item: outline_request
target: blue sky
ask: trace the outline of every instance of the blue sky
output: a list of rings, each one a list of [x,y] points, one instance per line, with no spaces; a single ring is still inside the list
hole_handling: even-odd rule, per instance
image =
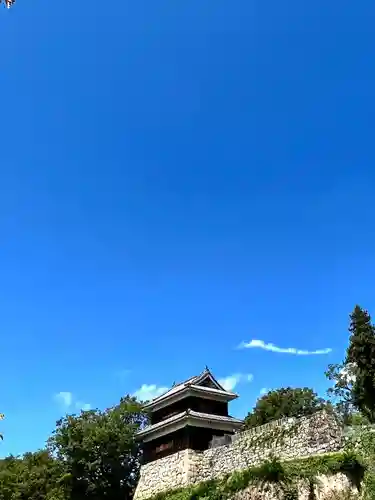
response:
[[[288,385],[311,386],[323,394],[327,386],[323,373],[328,363],[342,360],[347,341],[347,318],[355,303],[373,309],[375,235],[374,230],[374,30],[375,7],[373,1],[223,1],[128,0],[63,2],[18,0],[13,10],[0,9],[1,49],[0,252],[1,411],[7,415],[0,427],[5,437],[0,454],[18,453],[42,447],[59,416],[80,406],[109,407],[127,393],[158,391],[209,366],[219,378],[229,377],[241,397],[231,408],[235,415],[243,415],[251,408],[262,389]],[[311,351],[333,349],[325,354],[283,353],[271,346]],[[251,348],[235,349],[241,343],[254,341]]]

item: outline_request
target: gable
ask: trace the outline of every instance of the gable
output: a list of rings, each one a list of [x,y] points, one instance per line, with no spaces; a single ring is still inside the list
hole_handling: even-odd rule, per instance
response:
[[[216,389],[218,388],[216,384],[208,377],[200,383],[198,385],[203,387],[207,387],[211,388]]]
[[[210,371],[206,370],[202,375],[198,377],[196,381],[195,380],[194,385],[203,387],[207,387],[210,388],[224,391],[225,390],[213,376]]]
[[[185,397],[189,392],[199,391],[199,388],[206,398],[211,399],[220,399],[224,401],[234,400],[238,396],[224,389],[211,373],[207,367],[200,375],[192,377],[186,381],[173,386],[170,390],[150,401],[145,403],[144,409],[152,409],[161,408],[170,404],[174,401]]]

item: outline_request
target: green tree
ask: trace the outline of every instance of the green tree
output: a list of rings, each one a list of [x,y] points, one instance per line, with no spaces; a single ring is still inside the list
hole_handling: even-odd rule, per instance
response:
[[[15,0],[0,0],[0,4],[3,3],[4,3],[4,5],[8,8],[10,8],[13,4],[14,6]]]
[[[349,333],[350,331],[349,343],[343,363],[329,366],[326,374],[329,379],[335,382],[334,386],[329,390],[330,395],[336,398],[338,407],[341,408],[344,415],[349,415],[353,409],[360,411],[365,418],[371,423],[375,423],[375,328],[371,321],[371,318],[368,312],[357,305],[350,316]]]
[[[140,404],[133,398],[128,396],[120,401],[119,405],[104,411],[95,410],[82,412],[78,415],[66,416],[57,422],[57,427],[49,441],[49,448],[57,458],[63,462],[66,470],[70,477],[71,495],[71,500],[81,500],[85,498],[93,500],[101,500],[105,498],[112,500],[124,500],[132,498],[138,478],[140,462],[140,449],[134,438],[136,431],[145,424],[147,419],[141,408]]]
[[[34,453],[27,453],[21,458],[10,456],[0,461],[0,500],[68,500],[68,489],[64,483],[65,479],[63,471],[63,465],[56,460],[47,450],[42,450]]]
[[[324,408],[328,408],[329,404],[323,399],[318,397],[316,393],[311,389],[307,388],[294,388],[288,387],[270,391],[258,399],[254,408],[247,416],[245,420],[245,427],[249,428],[261,425],[271,421],[286,417],[297,417],[310,415],[319,410]]]
[[[5,418],[4,414],[0,413],[0,421],[4,419]],[[0,438],[2,441],[3,437],[3,435],[1,432],[0,434]]]
[[[345,424],[352,427],[362,427],[367,425],[370,423],[366,417],[361,413],[357,411],[350,411],[346,416]]]

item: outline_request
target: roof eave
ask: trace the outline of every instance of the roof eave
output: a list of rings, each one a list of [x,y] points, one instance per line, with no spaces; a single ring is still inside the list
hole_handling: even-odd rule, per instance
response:
[[[180,417],[165,424],[165,425],[155,428],[150,427],[138,432],[136,436],[137,441],[150,441],[157,438],[171,433],[185,426],[190,425],[197,427],[204,427],[219,430],[235,431],[243,428],[244,423],[242,420],[227,418],[229,419],[220,420],[213,418],[204,418],[187,413],[180,414]]]
[[[142,408],[146,411],[160,409],[168,405],[178,401],[195,393],[206,399],[221,401],[226,402],[232,401],[238,398],[238,394],[225,391],[215,393],[208,391],[203,388],[201,389],[197,386],[188,386],[182,387],[180,391],[175,392],[168,396],[166,395],[164,398],[151,401],[145,404]]]
[[[191,391],[201,392],[203,394],[210,394],[213,396],[217,396],[217,399],[220,399],[230,401],[237,399],[239,395],[233,392],[222,390],[221,389],[219,393],[219,390],[212,389],[211,388],[212,392],[210,392],[210,387],[208,391],[207,388],[194,385],[190,387]]]
[[[182,391],[187,387],[194,385],[198,385],[203,382],[206,378],[210,379],[217,388],[215,389],[223,392],[227,392],[224,388],[213,375],[207,366],[206,366],[205,370],[198,376],[194,376],[189,379],[183,383],[176,385],[181,385],[181,389],[179,391],[173,392],[170,396],[180,393]],[[168,393],[174,388],[172,388],[162,395],[155,399],[147,403],[142,407],[146,410],[151,408],[158,403],[165,400],[169,399]],[[232,399],[234,399],[239,396],[235,395]]]

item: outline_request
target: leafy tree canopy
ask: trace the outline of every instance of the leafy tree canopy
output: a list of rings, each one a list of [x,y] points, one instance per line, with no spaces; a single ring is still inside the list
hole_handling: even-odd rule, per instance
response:
[[[146,416],[142,411],[139,403],[133,398],[128,396],[121,400],[119,405],[104,411],[95,410],[83,412],[79,415],[67,416],[57,422],[57,427],[49,441],[49,449],[64,465],[66,471],[70,476],[71,500],[81,500],[85,498],[96,500],[107,498],[111,500],[125,500],[132,497],[137,482],[140,463],[140,449],[134,438],[135,432],[146,423]]]
[[[312,414],[317,411],[327,406],[326,401],[318,396],[311,388],[294,388],[288,387],[271,391],[259,398],[255,406],[245,419],[245,426],[249,428],[264,424],[284,417],[298,417]]]
[[[375,423],[375,327],[371,322],[371,318],[368,312],[357,305],[350,316],[350,323],[349,327],[350,337],[345,359],[341,364],[329,365],[326,375],[329,379],[334,381],[334,386],[328,391],[337,401],[338,406],[344,415],[349,415],[353,409],[360,411],[365,418],[371,423]]]
[[[43,450],[33,453],[26,453],[23,457],[19,458],[11,456],[0,461],[0,500],[63,500],[67,499],[68,490],[64,484],[64,476],[62,464],[52,457],[47,450]]]
[[[0,4],[4,3],[4,5],[8,8],[10,8],[13,4],[14,6],[15,0],[0,0]]]
[[[4,419],[5,418],[4,414],[0,413],[0,421]],[[3,437],[3,436],[0,432],[0,438],[2,441]]]

